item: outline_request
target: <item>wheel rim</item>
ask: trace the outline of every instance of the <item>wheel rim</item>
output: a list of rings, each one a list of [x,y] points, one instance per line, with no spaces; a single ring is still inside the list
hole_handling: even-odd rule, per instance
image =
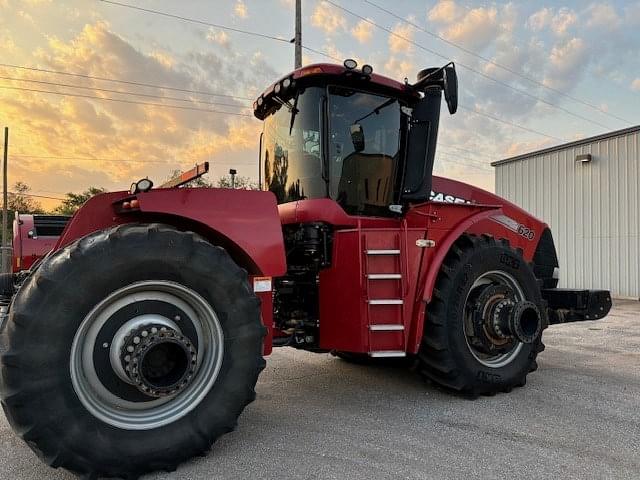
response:
[[[82,404],[93,416],[115,427],[130,430],[146,430],[160,427],[174,422],[196,408],[213,386],[221,368],[224,351],[224,335],[217,314],[207,301],[194,291],[178,283],[158,280],[137,282],[113,292],[92,309],[83,320],[74,338],[70,358],[70,371],[73,388]],[[174,307],[185,313],[191,333],[193,345],[197,344],[197,359],[190,382],[181,391],[159,398],[151,398],[135,401],[125,398],[106,386],[100,375],[104,370],[104,364],[95,361],[95,351],[104,348],[106,357],[112,362],[114,357],[111,347],[113,342],[122,342],[123,330],[136,328],[146,322],[160,327],[164,325],[174,331],[175,321],[157,314],[138,315],[122,323],[110,341],[101,344],[105,328],[118,312],[143,304],[143,302],[156,302]],[[114,374],[124,381],[122,369],[112,368]],[[178,328],[178,336],[182,335]]]
[[[526,299],[523,291],[516,279],[508,273],[503,271],[496,270],[483,273],[477,278],[469,290],[465,299],[464,316],[465,321],[464,330],[465,340],[469,350],[476,360],[486,367],[493,368],[499,368],[507,366],[517,358],[524,345],[524,344],[516,340],[509,351],[494,355],[488,354],[477,349],[470,341],[470,333],[468,327],[471,314],[471,294],[476,288],[488,285],[498,285],[510,288],[513,292],[516,301],[525,301]]]

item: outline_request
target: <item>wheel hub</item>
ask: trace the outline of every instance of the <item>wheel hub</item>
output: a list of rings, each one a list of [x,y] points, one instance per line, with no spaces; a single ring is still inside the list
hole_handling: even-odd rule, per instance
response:
[[[472,313],[472,341],[475,347],[486,354],[495,354],[512,348],[515,341],[527,344],[532,343],[539,334],[541,329],[541,318],[538,308],[533,302],[522,300],[518,301],[512,289],[504,285],[482,285],[477,291]]]
[[[197,362],[197,353],[190,340],[174,329],[160,324],[148,324],[139,327],[129,333],[120,351],[119,361],[130,382],[146,395],[159,398],[178,393],[186,388],[194,376]]]
[[[84,318],[75,335],[70,354],[70,372],[74,391],[83,405],[93,416],[115,427],[127,430],[148,430],[167,425],[188,414],[204,399],[216,381],[224,356],[224,334],[216,313],[208,302],[195,291],[183,285],[168,280],[147,280],[133,283],[111,293],[93,308]]]

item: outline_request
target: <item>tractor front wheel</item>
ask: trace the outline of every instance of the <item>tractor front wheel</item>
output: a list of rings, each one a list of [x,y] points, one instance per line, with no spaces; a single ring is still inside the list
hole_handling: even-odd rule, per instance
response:
[[[423,338],[418,356],[420,370],[426,378],[442,386],[470,395],[493,394],[524,385],[528,374],[537,369],[536,356],[545,348],[541,340],[542,330],[548,325],[539,286],[532,269],[519,251],[511,248],[506,240],[497,240],[491,237],[464,235],[454,244],[441,267],[431,301],[428,307]]]
[[[43,460],[53,467],[63,467],[87,478],[104,477],[134,478],[153,470],[174,470],[179,463],[207,451],[218,437],[234,428],[242,409],[255,398],[254,387],[264,364],[261,352],[265,330],[261,323],[259,301],[249,287],[246,272],[234,263],[224,249],[212,245],[198,235],[158,224],[129,224],[92,234],[49,256],[20,289],[14,301],[4,335],[9,348],[1,357],[2,381],[2,405],[13,428]]]

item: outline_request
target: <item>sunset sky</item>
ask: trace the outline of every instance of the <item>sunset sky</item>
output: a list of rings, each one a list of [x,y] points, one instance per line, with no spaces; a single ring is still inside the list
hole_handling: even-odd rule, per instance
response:
[[[19,180],[29,183],[34,194],[57,197],[68,191],[79,192],[91,185],[120,190],[142,176],[162,181],[172,170],[210,160],[213,180],[234,167],[242,175],[256,178],[259,124],[247,107],[263,88],[293,68],[293,0],[216,1],[124,0],[120,2],[181,17],[177,19],[96,0],[0,0],[0,63],[14,67],[0,66],[0,125],[10,127],[10,185]],[[458,62],[461,110],[454,116],[443,115],[436,172],[493,189],[491,161],[535,149],[640,123],[640,2],[533,2],[361,0],[303,1],[304,64],[352,57],[372,65],[375,72],[413,81],[419,68],[443,65],[446,57]],[[169,87],[173,90],[100,80],[86,76]],[[262,37],[205,25],[212,23],[267,36]],[[332,4],[351,10],[356,16]]]

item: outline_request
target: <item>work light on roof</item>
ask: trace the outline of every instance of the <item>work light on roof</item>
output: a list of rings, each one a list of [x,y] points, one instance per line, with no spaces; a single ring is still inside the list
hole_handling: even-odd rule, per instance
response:
[[[287,78],[282,81],[282,87],[286,89],[291,85],[291,79],[289,78]]]
[[[346,59],[343,64],[346,69],[351,70],[355,69],[357,66],[357,62],[353,59]]]
[[[373,72],[373,68],[371,65],[365,64],[362,68],[362,73],[365,75],[371,75]]]

